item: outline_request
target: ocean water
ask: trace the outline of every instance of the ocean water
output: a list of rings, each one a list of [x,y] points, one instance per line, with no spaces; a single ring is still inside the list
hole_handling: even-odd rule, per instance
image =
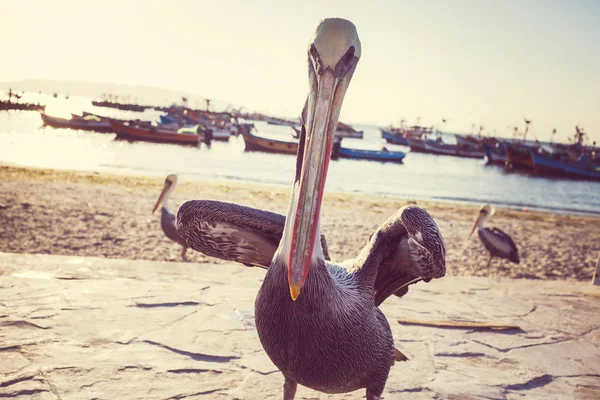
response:
[[[224,179],[291,186],[295,170],[295,156],[245,151],[243,137],[232,137],[229,142],[215,142],[208,148],[203,145],[199,148],[139,142],[132,143],[114,139],[116,135],[43,127],[38,112],[13,112],[0,112],[0,162],[25,166],[159,176],[176,172],[182,179]],[[366,193],[415,199],[428,199],[480,203],[486,202],[500,206],[535,209],[544,209],[564,212],[600,214],[600,182],[580,181],[542,177],[505,171],[500,167],[486,165],[484,160],[469,159],[414,153],[409,153],[402,164],[343,159],[330,162],[326,190]],[[157,120],[161,113],[147,110],[143,114],[90,106],[90,99],[73,97],[68,100],[47,98],[42,99],[50,114],[67,116],[71,112],[88,111],[111,117],[150,119]],[[385,145],[388,149],[409,152],[409,148],[387,144],[381,139],[379,129],[373,126],[354,126],[365,131],[365,139],[344,139],[343,146],[367,149],[379,149]],[[257,134],[288,140],[292,128],[269,125],[263,122],[256,122]]]

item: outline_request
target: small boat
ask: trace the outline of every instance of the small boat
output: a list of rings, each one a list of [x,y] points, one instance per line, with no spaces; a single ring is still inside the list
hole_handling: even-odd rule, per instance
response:
[[[212,138],[213,140],[224,141],[229,141],[230,137],[232,136],[232,132],[230,130],[222,128],[212,127],[205,128],[212,132]]]
[[[388,151],[385,147],[381,150],[370,150],[347,148],[340,146],[339,151],[339,157],[344,158],[360,159],[377,161],[396,162],[402,162],[406,155],[406,153],[399,151]]]
[[[504,144],[499,142],[494,148],[488,144],[484,144],[484,149],[486,156],[488,164],[494,165],[498,165],[505,166],[507,159],[504,147]]]
[[[114,108],[122,110],[140,112],[144,112],[148,108],[152,108],[149,106],[145,106],[133,104],[120,103],[116,102],[108,101],[92,101],[92,105],[97,107],[101,107]]]
[[[288,141],[272,139],[255,135],[249,132],[241,132],[242,136],[245,142],[245,149],[248,151],[259,151],[279,153],[290,154],[296,154],[298,149],[298,141]]]
[[[46,106],[44,105],[28,103],[18,103],[7,101],[0,101],[0,110],[8,110],[31,111],[44,111]]]
[[[404,135],[399,133],[395,133],[390,130],[384,129],[385,128],[380,128],[381,133],[381,137],[386,140],[386,142],[393,144],[403,145],[405,146],[409,146],[408,140],[404,137]]]
[[[411,151],[439,155],[444,155],[467,158],[483,159],[486,154],[483,150],[467,146],[461,146],[450,144],[445,144],[440,141],[429,139],[422,140],[424,139],[407,138]]]
[[[202,142],[206,142],[208,139],[204,134],[190,133],[187,128],[178,131],[163,129],[154,126],[146,127],[135,126],[114,121],[110,121],[111,128],[117,135],[120,138],[132,141],[145,141],[149,142],[197,146]]]
[[[354,131],[341,130],[337,130],[336,133],[338,135],[342,138],[346,138],[363,139],[364,135],[364,131],[360,131],[352,130]]]
[[[296,127],[294,126],[299,126],[299,123],[295,121],[282,119],[281,118],[271,117],[265,117],[265,119],[267,123],[272,125],[287,126]]]
[[[43,112],[39,112],[44,126],[50,126],[56,128],[74,129],[101,132],[112,132],[111,126],[109,121],[101,119],[95,116],[89,116],[81,117],[72,115],[72,119],[61,118],[48,115]]]
[[[336,130],[336,134],[341,138],[350,138],[363,139],[364,133],[364,131],[359,131],[355,130],[352,126],[345,124],[341,122],[338,122]]]

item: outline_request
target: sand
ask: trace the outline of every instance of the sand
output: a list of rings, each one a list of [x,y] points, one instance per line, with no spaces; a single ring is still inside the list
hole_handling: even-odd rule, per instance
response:
[[[166,238],[160,229],[160,213],[150,214],[162,186],[162,178],[28,168],[0,165],[0,252],[29,253],[167,261],[180,261],[180,246]],[[495,259],[489,269],[485,268],[488,254],[475,234],[471,239],[467,238],[479,207],[475,205],[413,201],[397,198],[382,198],[378,196],[327,192],[323,204],[322,229],[327,238],[332,259],[337,260],[354,257],[381,222],[403,205],[414,204],[429,210],[443,233],[447,250],[447,274],[539,279],[555,279],[584,281],[591,280],[600,249],[600,217],[504,209],[496,207],[496,213],[488,223],[489,227],[496,226],[511,235],[520,250],[521,264],[513,264],[506,260]],[[284,187],[226,181],[188,181],[181,179],[170,202],[170,210],[174,213],[182,202],[192,199],[213,199],[238,203],[282,213],[287,210],[290,188]],[[190,250],[188,254],[191,263],[217,263],[221,262]]]

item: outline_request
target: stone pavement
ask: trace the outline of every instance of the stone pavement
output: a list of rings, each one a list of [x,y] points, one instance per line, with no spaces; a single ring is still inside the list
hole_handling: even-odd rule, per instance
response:
[[[0,398],[63,399],[282,399],[282,377],[263,351],[254,328],[253,313],[255,297],[265,271],[236,265],[175,263],[0,253]],[[468,277],[448,277],[426,284],[413,285],[405,299],[391,298],[382,307],[392,326],[397,347],[411,360],[392,366],[384,399],[600,399],[600,288],[590,284],[525,280],[497,280]],[[506,332],[440,328],[396,323],[399,318],[444,321],[471,321],[519,325],[522,330]],[[363,399],[364,391],[328,396],[300,386],[296,399]]]

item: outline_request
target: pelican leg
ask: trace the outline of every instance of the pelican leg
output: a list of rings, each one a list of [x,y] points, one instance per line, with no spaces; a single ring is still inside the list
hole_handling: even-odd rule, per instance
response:
[[[490,257],[486,266],[486,268],[489,272],[489,268],[491,264],[492,258],[493,258],[491,254],[490,253]]]
[[[184,261],[188,261],[188,258],[187,260],[186,255],[187,248],[186,246],[182,246],[181,255],[181,256]]]
[[[380,400],[380,394],[378,395],[374,393],[375,392],[367,388],[366,399],[367,400]]]
[[[294,400],[294,399],[296,392],[297,386],[297,382],[294,381],[286,377],[285,379],[284,388],[284,400]]]

